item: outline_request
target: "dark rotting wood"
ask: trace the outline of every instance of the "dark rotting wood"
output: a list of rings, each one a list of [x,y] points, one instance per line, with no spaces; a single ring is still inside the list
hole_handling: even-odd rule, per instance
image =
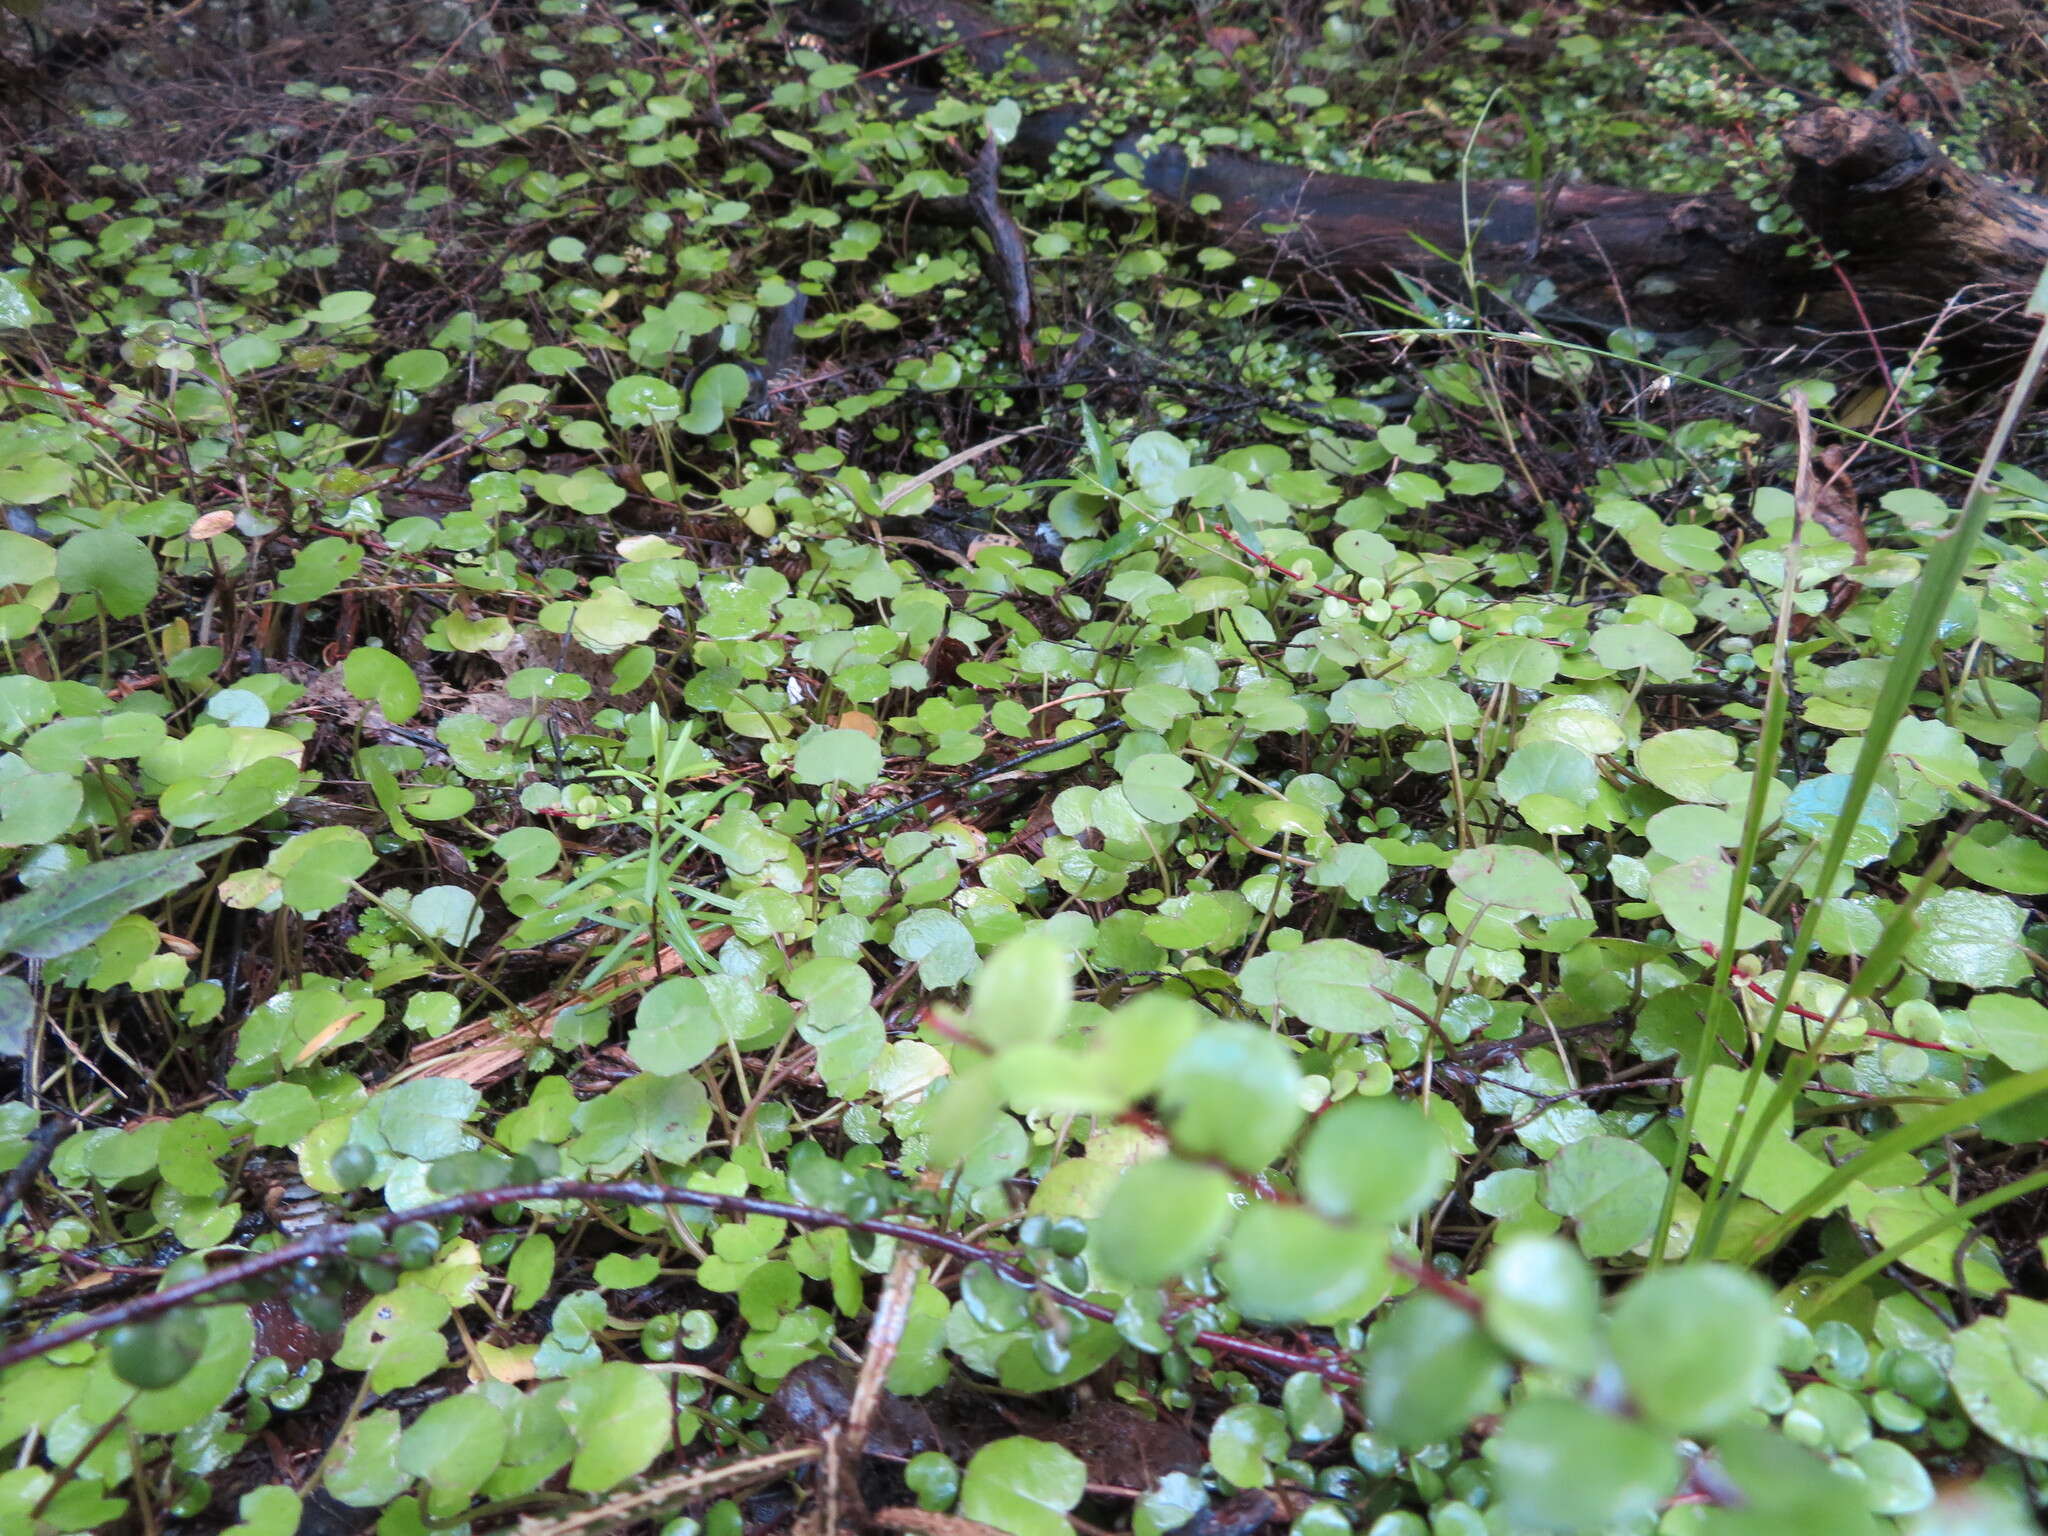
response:
[[[1787,159],[1786,199],[1837,263],[1832,266],[1759,229],[1756,212],[1732,194],[1683,195],[1535,182],[1411,183],[1338,175],[1238,154],[1213,152],[1199,159],[1141,122],[1127,125],[1096,152],[1095,164],[1131,166],[1159,212],[1206,241],[1230,248],[1308,289],[1392,290],[1396,273],[1420,280],[1453,300],[1465,300],[1472,279],[1524,300],[1548,284],[1546,316],[1669,332],[1709,325],[1799,326],[1814,332],[1919,327],[1946,312],[1946,335],[1995,342],[2008,335],[2048,257],[2048,201],[1961,168],[1908,126],[1880,113],[1820,105],[1793,121],[1782,136]],[[864,0],[867,26],[912,50],[943,48],[981,74],[1059,88],[1057,104],[1026,114],[1007,156],[1044,164],[1078,130],[1099,119],[1080,64],[1039,30],[1011,26],[972,0]],[[906,90],[906,105],[928,103],[930,91]]]

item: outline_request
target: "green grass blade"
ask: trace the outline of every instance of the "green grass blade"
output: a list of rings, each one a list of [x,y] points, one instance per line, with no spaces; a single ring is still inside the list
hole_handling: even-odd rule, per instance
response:
[[[1899,643],[1887,666],[1866,732],[1812,889],[1823,893],[1832,890],[1860,816],[1882,766],[1896,726],[1905,714],[1976,541],[1988,523],[1992,502],[1989,485],[2048,357],[2048,324],[2043,325],[1994,429],[1955,528],[1936,544],[1924,570]],[[1788,1108],[1818,1053],[1812,1049],[1781,1077],[1755,1131],[1746,1139],[1730,1182],[1735,1189],[1743,1188],[1765,1143],[1763,1130]],[[1809,901],[1793,937],[1770,1017],[1760,1034],[1763,1041],[1772,1039],[1783,1010],[1806,963],[1823,903]],[[1700,1248],[1711,1253],[1724,1218],[1719,1210],[1702,1223]]]
[[[1973,1094],[1933,1110],[1891,1130],[1870,1143],[1862,1152],[1835,1168],[1784,1211],[1776,1222],[1753,1239],[1748,1257],[1752,1263],[1765,1258],[1795,1232],[1801,1223],[1828,1205],[1867,1170],[1899,1155],[1910,1155],[1931,1142],[1964,1129],[1988,1116],[2048,1092],[2048,1067],[2010,1077]]]
[[[1809,1316],[1819,1316],[1840,1297],[1951,1227],[1966,1229],[1985,1214],[2048,1185],[2048,1168],[2043,1168],[1961,1205],[1951,1212],[1931,1220],[1902,1239],[1887,1246],[1850,1269],[1812,1297],[1800,1303],[1800,1310]]]

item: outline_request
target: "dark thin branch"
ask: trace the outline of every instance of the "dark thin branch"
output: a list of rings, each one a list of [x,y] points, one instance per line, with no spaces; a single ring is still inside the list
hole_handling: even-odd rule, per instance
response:
[[[635,1206],[686,1206],[733,1216],[767,1216],[810,1228],[834,1228],[908,1242],[969,1262],[985,1263],[1015,1284],[1035,1289],[1059,1305],[1096,1321],[1113,1322],[1115,1312],[1038,1278],[1007,1257],[960,1238],[892,1219],[863,1219],[793,1203],[686,1189],[645,1181],[591,1181],[562,1179],[465,1193],[404,1210],[365,1215],[360,1221],[326,1225],[268,1252],[251,1255],[149,1295],[138,1297],[0,1348],[0,1370],[49,1353],[113,1327],[144,1322],[305,1261],[341,1257],[350,1232],[366,1224],[386,1235],[407,1223],[481,1214],[500,1204],[552,1200],[608,1201]],[[1292,1371],[1310,1370],[1339,1385],[1357,1386],[1360,1378],[1327,1356],[1286,1349],[1231,1335],[1202,1331],[1193,1340],[1197,1345]]]
[[[798,847],[808,849],[826,840],[843,836],[889,819],[950,793],[960,792],[1023,764],[1126,728],[1126,723],[1120,717],[1094,729],[1042,745],[965,776],[954,778],[934,789],[854,816],[798,839]]]

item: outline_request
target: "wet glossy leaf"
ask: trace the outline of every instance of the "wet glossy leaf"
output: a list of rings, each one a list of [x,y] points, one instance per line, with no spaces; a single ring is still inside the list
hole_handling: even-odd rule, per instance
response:
[[[198,1309],[197,1316],[202,1343],[196,1360],[171,1383],[156,1389],[139,1389],[116,1376],[110,1359],[107,1370],[88,1385],[85,1404],[109,1415],[126,1405],[126,1422],[143,1434],[174,1434],[202,1423],[235,1393],[250,1364],[254,1330],[246,1306],[220,1305]],[[170,1324],[181,1357],[190,1341],[189,1324]]]
[[[1774,1309],[1763,1283],[1746,1273],[1715,1263],[1656,1272],[1630,1285],[1612,1311],[1609,1343],[1633,1401],[1646,1417],[1682,1434],[1714,1430],[1748,1408],[1771,1378],[1777,1361]]]
[[[1272,1480],[1272,1463],[1286,1456],[1291,1443],[1286,1418],[1279,1410],[1260,1404],[1238,1404],[1220,1414],[1210,1432],[1208,1444],[1209,1459],[1218,1474],[1239,1488],[1259,1488],[1268,1486]]]
[[[614,381],[606,391],[606,409],[615,424],[624,427],[648,426],[674,422],[681,414],[682,398],[675,386],[663,380],[644,375],[628,375]]]
[[[1372,1223],[1400,1223],[1419,1213],[1441,1194],[1453,1174],[1453,1157],[1439,1130],[1414,1104],[1390,1098],[1352,1099],[1321,1116],[1309,1134],[1302,1154],[1299,1177],[1303,1196],[1314,1207],[1329,1217]]]
[[[1984,988],[2016,985],[2030,974],[2020,941],[2024,911],[2008,898],[1970,890],[1947,890],[1927,898],[1915,913],[1917,928],[1906,949],[1908,961],[1937,980]]]
[[[985,1445],[970,1459],[962,1481],[959,1514],[1017,1536],[1066,1536],[1070,1529],[1064,1515],[1078,1504],[1085,1488],[1086,1468],[1081,1460],[1057,1445],[1014,1435]]]
[[[1421,1446],[1459,1432],[1475,1416],[1496,1409],[1507,1375],[1506,1361],[1471,1314],[1437,1296],[1425,1293],[1411,1296],[1379,1315],[1368,1336],[1365,1395],[1366,1416],[1374,1433],[1405,1447]]]
[[[1680,1463],[1673,1441],[1649,1428],[1575,1402],[1554,1398],[1536,1398],[1513,1407],[1484,1446],[1505,1516],[1518,1531],[1587,1531],[1626,1528],[1651,1520],[1678,1483]]]
[[[108,1359],[116,1375],[134,1387],[148,1389],[166,1388],[183,1379],[200,1360],[206,1343],[206,1327],[202,1316],[195,1310],[183,1310],[147,1322],[126,1325],[113,1331],[107,1339]]]
[[[1263,1168],[1291,1141],[1304,1116],[1299,1099],[1300,1073],[1287,1046],[1271,1033],[1248,1025],[1221,1023],[1206,1027],[1170,1062],[1160,1088],[1160,1098],[1177,1149],[1195,1157],[1214,1156],[1248,1171]]]
[[[1846,774],[1827,774],[1799,783],[1788,796],[1781,816],[1786,830],[1818,842],[1834,835],[1852,779]],[[1884,856],[1899,834],[1900,824],[1896,799],[1881,786],[1873,786],[1860,810],[1847,846],[1846,861],[1850,867],[1860,867]]]

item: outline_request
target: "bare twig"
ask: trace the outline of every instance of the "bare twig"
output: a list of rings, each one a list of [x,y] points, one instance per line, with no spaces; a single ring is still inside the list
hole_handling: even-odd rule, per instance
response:
[[[732,1216],[765,1216],[812,1228],[832,1228],[890,1238],[972,1262],[985,1263],[1016,1285],[1037,1290],[1054,1303],[1095,1321],[1113,1322],[1114,1311],[1042,1280],[1005,1255],[969,1241],[899,1220],[865,1219],[794,1203],[688,1189],[646,1181],[596,1181],[561,1179],[464,1193],[407,1209],[365,1215],[357,1222],[328,1224],[267,1252],[251,1255],[149,1295],[137,1297],[0,1348],[0,1371],[116,1327],[145,1322],[310,1260],[340,1258],[351,1233],[366,1224],[387,1235],[404,1224],[480,1214],[502,1204],[548,1201],[605,1201],[638,1206],[686,1206]],[[1359,1378],[1327,1355],[1291,1350],[1231,1335],[1203,1330],[1192,1343],[1292,1371],[1311,1370],[1335,1383],[1357,1386]],[[1405,1274],[1413,1271],[1397,1259],[1393,1262]]]

